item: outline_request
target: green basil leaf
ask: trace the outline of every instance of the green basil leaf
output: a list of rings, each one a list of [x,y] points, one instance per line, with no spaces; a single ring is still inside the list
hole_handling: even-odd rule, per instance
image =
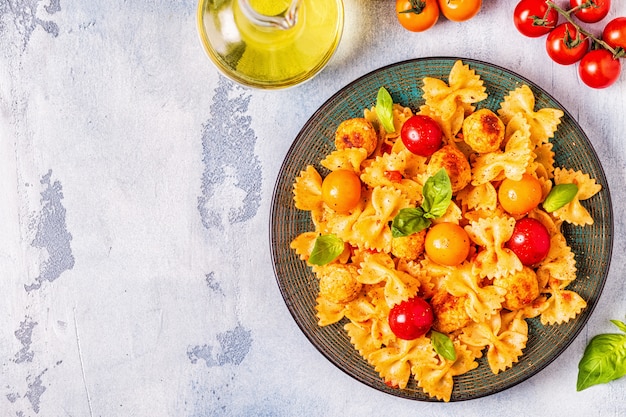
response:
[[[327,264],[333,261],[343,252],[345,247],[342,239],[333,234],[321,235],[317,237],[311,254],[309,258],[309,263],[320,266]]]
[[[389,133],[395,132],[395,127],[393,121],[393,100],[391,96],[387,90],[383,86],[379,90],[377,95],[376,110],[377,115],[385,130]]]
[[[438,218],[444,215],[447,210],[452,198],[452,188],[450,179],[445,169],[442,168],[434,175],[428,178],[423,188],[423,198],[422,207],[425,213],[425,218]]]
[[[543,203],[543,208],[548,212],[552,212],[564,206],[573,200],[576,195],[578,191],[578,185],[571,183],[566,184],[559,184],[554,186],[546,198]]]
[[[397,237],[408,236],[423,230],[430,226],[431,222],[430,220],[424,217],[424,211],[420,207],[416,208],[405,208],[400,210],[393,220],[391,228],[393,237]]]
[[[626,375],[626,334],[600,334],[591,339],[578,366],[577,391],[581,391],[594,385],[606,383],[620,378]],[[626,327],[622,322],[615,323],[623,331]]]
[[[452,340],[446,335],[433,330],[431,331],[431,335],[430,339],[435,351],[440,355],[446,359],[452,361],[456,360],[456,352]]]
[[[611,320],[612,323],[616,326],[622,331],[625,333],[626,333],[626,324],[623,322],[616,320]]]

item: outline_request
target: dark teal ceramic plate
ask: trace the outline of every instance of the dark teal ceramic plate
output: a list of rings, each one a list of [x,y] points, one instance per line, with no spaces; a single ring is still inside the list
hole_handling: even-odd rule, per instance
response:
[[[356,80],[331,97],[306,123],[290,148],[278,175],[272,202],[270,224],[271,251],[278,284],[286,304],[297,324],[315,347],[329,360],[346,373],[370,387],[392,395],[422,401],[435,401],[423,393],[413,379],[406,389],[400,390],[388,387],[370,365],[355,350],[343,328],[344,322],[322,328],[317,325],[315,302],[318,291],[317,280],[305,263],[298,258],[288,245],[299,233],[314,229],[307,212],[297,210],[293,203],[292,186],[295,178],[306,165],[311,164],[325,172],[318,162],[334,149],[334,132],[337,125],[345,119],[362,116],[364,108],[374,106],[378,89],[383,85],[387,88],[396,102],[416,110],[422,103],[422,79],[427,76],[447,80],[450,70],[457,58],[424,58],[402,62],[379,69]],[[537,319],[529,320],[529,339],[523,355],[513,367],[497,375],[493,375],[483,357],[477,369],[456,378],[451,401],[468,400],[496,393],[514,386],[542,370],[563,352],[582,330],[598,301],[608,273],[613,241],[613,218],[610,196],[604,172],[591,143],[572,116],[548,93],[530,81],[506,69],[470,59],[461,59],[480,75],[487,89],[488,99],[478,103],[478,107],[487,107],[496,111],[506,94],[523,84],[527,84],[536,96],[536,108],[550,107],[562,109],[565,114],[553,140],[557,166],[583,170],[603,186],[602,191],[583,203],[595,220],[594,225],[585,227],[564,227],[564,232],[576,256],[578,278],[569,286],[587,301],[588,306],[577,318],[561,325],[543,326]]]

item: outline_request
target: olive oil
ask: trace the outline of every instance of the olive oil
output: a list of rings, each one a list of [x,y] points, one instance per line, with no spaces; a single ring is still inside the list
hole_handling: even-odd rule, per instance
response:
[[[282,13],[289,8],[291,4],[291,0],[249,0],[249,3],[252,8],[259,13],[266,16],[276,16]]]
[[[221,70],[231,78],[245,85],[263,88],[280,88],[294,85],[307,79],[316,74],[328,61],[334,52],[339,42],[343,26],[343,0],[299,0],[294,22],[292,26],[286,28],[269,25],[262,25],[250,19],[243,9],[240,0],[222,1],[219,10],[211,10],[216,4],[216,0],[204,0],[204,9],[198,19],[203,23],[200,29],[202,40],[209,55]],[[280,16],[293,5],[291,0],[248,0],[250,7],[264,16]],[[212,34],[214,38],[220,35],[218,40],[211,39]]]

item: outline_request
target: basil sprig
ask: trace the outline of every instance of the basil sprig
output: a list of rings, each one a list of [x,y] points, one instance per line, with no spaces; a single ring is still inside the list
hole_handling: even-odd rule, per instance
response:
[[[434,175],[428,178],[422,190],[423,198],[421,207],[401,209],[398,214],[394,217],[391,228],[393,237],[398,237],[407,236],[425,229],[430,226],[431,220],[443,216],[447,210],[452,198],[452,189],[450,179],[445,169],[442,168]]]
[[[564,184],[558,184],[553,187],[543,203],[543,208],[548,212],[552,212],[564,206],[573,200],[578,192],[578,185],[571,183]]]
[[[376,109],[376,113],[380,122],[383,126],[387,133],[391,133],[395,132],[395,127],[393,121],[393,100],[390,94],[384,87],[380,87],[377,96]]]
[[[431,343],[435,351],[444,358],[448,360],[452,361],[456,360],[456,352],[452,340],[446,335],[433,330],[430,337]]]
[[[309,258],[309,263],[320,266],[330,263],[338,257],[344,250],[344,241],[334,234],[329,234],[327,235],[321,235],[317,237],[312,251]]]
[[[611,320],[623,333],[600,334],[592,338],[585,350],[578,366],[579,369],[576,390],[581,391],[594,385],[607,383],[620,378],[626,375],[626,323],[616,320]]]

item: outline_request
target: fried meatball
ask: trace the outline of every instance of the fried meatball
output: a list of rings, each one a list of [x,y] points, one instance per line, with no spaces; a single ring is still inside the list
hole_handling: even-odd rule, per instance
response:
[[[430,302],[435,315],[435,321],[433,325],[434,329],[442,333],[450,333],[460,329],[470,324],[472,320],[468,314],[465,307],[468,296],[455,297],[444,290],[440,290],[435,293]]]
[[[378,143],[378,138],[376,130],[370,122],[364,118],[352,118],[341,122],[338,127],[335,134],[335,145],[337,150],[341,150],[349,148],[364,148],[367,152],[368,155],[372,154],[377,147]]]
[[[485,153],[498,150],[504,138],[505,132],[505,126],[501,119],[492,111],[488,109],[480,109],[469,115],[463,122],[462,129],[464,141],[475,151],[479,153]]]
[[[328,300],[337,303],[346,303],[356,298],[362,288],[362,284],[357,281],[358,269],[356,265],[352,264],[327,264],[318,270],[319,284],[319,294]]]
[[[521,271],[499,278],[494,279],[494,284],[507,290],[503,307],[509,310],[516,310],[532,303],[540,294],[538,279],[536,274],[530,267],[524,267]]]
[[[421,231],[407,236],[396,237],[392,238],[391,247],[391,254],[397,257],[408,260],[413,260],[419,257],[424,251],[424,246],[426,230]]]
[[[468,160],[462,152],[452,145],[446,145],[434,153],[431,157],[428,163],[427,172],[430,177],[435,174],[443,167],[446,171],[450,179],[453,192],[458,192],[467,186],[471,180],[471,167]]]

